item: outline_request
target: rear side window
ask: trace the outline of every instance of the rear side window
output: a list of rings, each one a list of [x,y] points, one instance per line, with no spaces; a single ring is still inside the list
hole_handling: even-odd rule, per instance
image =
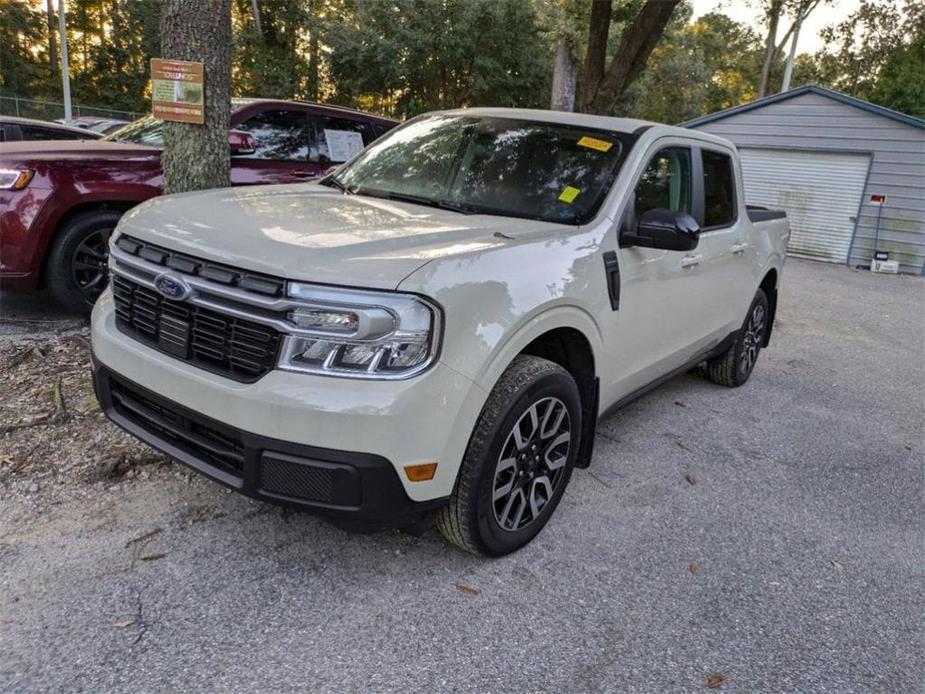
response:
[[[311,117],[314,124],[314,135],[310,155],[311,161],[325,163],[341,163],[350,159],[368,144],[378,137],[369,123],[362,121],[316,114]]]
[[[61,130],[32,126],[20,126],[22,140],[29,141],[52,140],[63,140],[80,139],[81,135]]]
[[[704,228],[725,226],[734,222],[736,218],[733,169],[732,160],[730,156],[716,152],[703,150],[704,196]]]
[[[275,160],[304,161],[308,159],[311,141],[311,132],[308,114],[304,111],[277,110],[260,113],[235,127],[250,134],[255,142],[255,152],[250,158]]]
[[[651,209],[663,209],[678,212],[691,212],[691,155],[689,149],[672,147],[660,150],[649,162],[636,187],[634,211],[637,219]]]

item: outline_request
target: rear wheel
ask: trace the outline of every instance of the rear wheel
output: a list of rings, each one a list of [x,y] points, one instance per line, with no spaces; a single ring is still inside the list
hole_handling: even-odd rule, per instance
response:
[[[580,443],[581,415],[579,391],[572,376],[557,364],[541,358],[522,355],[517,358],[502,376],[486,402],[470,441],[450,503],[438,515],[437,525],[445,537],[462,548],[477,554],[503,555],[522,547],[535,537],[548,521],[559,502],[570,478]]]
[[[769,308],[768,300],[763,290],[759,289],[750,307],[745,320],[732,346],[723,354],[707,362],[704,371],[708,378],[716,383],[729,387],[737,387],[743,384],[749,379],[763,345],[768,330]]]
[[[120,217],[120,212],[108,210],[95,210],[77,215],[67,222],[54,241],[47,268],[48,285],[56,301],[67,309],[79,313],[88,313],[108,282],[108,241]]]

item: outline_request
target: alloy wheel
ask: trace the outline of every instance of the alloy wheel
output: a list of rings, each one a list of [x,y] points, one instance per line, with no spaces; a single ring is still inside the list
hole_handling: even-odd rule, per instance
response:
[[[492,488],[492,503],[495,520],[502,529],[513,532],[521,530],[538,519],[561,483],[572,440],[570,416],[564,403],[556,397],[546,397],[534,403],[521,415],[505,439],[495,471]]]
[[[93,232],[83,239],[74,251],[71,264],[72,279],[88,302],[92,303],[103,290],[108,280],[108,241],[111,234],[111,229],[101,229]]]
[[[762,344],[765,328],[765,320],[766,312],[764,306],[760,304],[756,304],[753,309],[746,325],[743,337],[743,345],[740,359],[742,373],[749,374],[757,360],[757,356]]]

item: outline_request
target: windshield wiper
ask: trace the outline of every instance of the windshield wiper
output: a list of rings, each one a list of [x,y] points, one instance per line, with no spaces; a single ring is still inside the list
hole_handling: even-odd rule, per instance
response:
[[[355,192],[361,195],[365,195],[398,201],[405,202],[443,209],[467,215],[475,214],[479,211],[471,206],[464,203],[459,203],[451,201],[435,199],[405,193],[358,188]]]
[[[349,195],[355,192],[348,186],[342,182],[335,176],[329,176],[319,182],[322,185],[334,187],[341,191],[344,195]]]

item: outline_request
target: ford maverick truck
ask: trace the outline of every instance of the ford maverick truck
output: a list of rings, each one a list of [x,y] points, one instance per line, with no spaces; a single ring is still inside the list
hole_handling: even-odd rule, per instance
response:
[[[326,515],[342,525],[422,528],[433,519],[448,540],[471,552],[501,556],[533,540],[558,506],[574,469],[590,465],[597,419],[667,379],[694,367],[723,387],[744,385],[770,339],[789,229],[784,213],[746,206],[735,146],[716,136],[641,121],[531,110],[471,109],[423,115],[388,133],[319,182],[155,197],[124,214],[110,240],[111,283],[93,309],[94,385],[105,413],[121,427],[189,467],[245,495]]]

